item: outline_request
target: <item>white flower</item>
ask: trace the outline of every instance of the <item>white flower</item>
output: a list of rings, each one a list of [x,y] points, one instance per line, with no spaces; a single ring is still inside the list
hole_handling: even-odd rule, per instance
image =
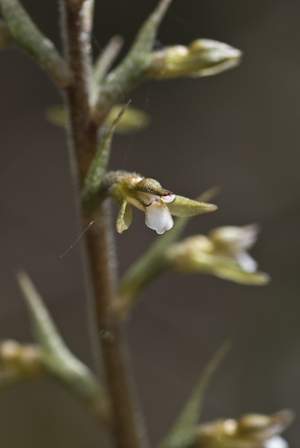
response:
[[[278,436],[274,436],[265,442],[264,447],[265,448],[288,448],[288,444],[287,443],[282,437]]]
[[[174,222],[169,209],[165,204],[169,204],[175,201],[176,195],[167,190],[164,190],[158,182],[151,179],[142,179],[142,177],[136,186],[137,187],[134,191],[134,197],[128,195],[126,198],[129,203],[144,211],[145,211],[145,223],[150,229],[155,230],[158,234],[162,234],[173,227]],[[145,184],[150,182],[151,180],[151,184],[155,184],[156,189],[164,194],[159,195],[138,189],[138,184],[139,187],[144,189]],[[146,188],[150,190],[149,185]],[[151,185],[152,189],[155,185]]]
[[[231,226],[221,227],[213,230],[208,236],[213,243],[215,248],[215,252],[225,257],[233,258],[245,272],[252,273],[257,270],[258,264],[247,252],[255,243],[259,232],[259,226],[256,224],[252,224],[244,227]]]
[[[263,272],[257,271],[257,263],[246,251],[255,243],[259,229],[256,224],[243,227],[238,227],[232,226],[222,227],[212,230],[207,236],[199,235],[187,238],[181,242],[175,244],[168,249],[168,257],[175,269],[181,272],[197,272],[211,274],[221,278],[243,284],[263,285],[269,283],[269,276]]]
[[[171,215],[182,217],[196,215],[213,211],[217,208],[215,205],[194,201],[177,195],[168,190],[164,189],[158,181],[150,178],[144,178],[134,173],[118,172],[119,177],[112,190],[111,194],[119,203],[121,207],[117,221],[117,230],[120,234],[130,226],[132,218],[132,213],[130,204],[145,212],[145,223],[150,229],[155,230],[158,234],[162,234],[173,227],[173,219]]]
[[[147,226],[151,229],[155,230],[158,234],[162,234],[166,231],[171,229],[173,226],[173,220],[170,212],[168,208],[165,204],[164,198],[161,198],[161,200],[154,200],[150,206],[145,209],[145,222]],[[176,199],[175,195],[171,195],[174,196],[173,202]]]

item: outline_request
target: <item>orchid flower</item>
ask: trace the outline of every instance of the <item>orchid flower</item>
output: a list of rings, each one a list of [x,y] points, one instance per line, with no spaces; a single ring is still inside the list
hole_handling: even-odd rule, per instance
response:
[[[243,416],[238,420],[231,419],[219,420],[209,423],[198,425],[196,432],[196,446],[199,448],[288,448],[288,444],[280,435],[291,423],[294,419],[294,414],[288,410],[284,410],[270,416],[258,414],[250,414]]]
[[[181,242],[174,245],[168,250],[168,257],[176,270],[183,272],[198,272],[212,274],[218,277],[239,283],[248,284],[260,285],[268,283],[269,279],[268,275],[262,272],[257,271],[257,262],[246,252],[256,241],[259,229],[255,223],[244,227],[235,227],[231,226],[218,228],[210,232],[207,236],[201,235],[190,237]]]
[[[134,173],[123,173],[118,178],[111,191],[111,196],[118,201],[121,206],[117,221],[117,230],[120,234],[130,226],[132,219],[132,212],[131,205],[132,205],[145,212],[145,223],[150,229],[155,230],[158,234],[162,234],[173,227],[173,219],[171,215],[181,217],[192,216],[213,211],[218,208],[214,205],[195,201],[176,195],[172,192],[163,188],[159,182],[150,178],[146,178]]]

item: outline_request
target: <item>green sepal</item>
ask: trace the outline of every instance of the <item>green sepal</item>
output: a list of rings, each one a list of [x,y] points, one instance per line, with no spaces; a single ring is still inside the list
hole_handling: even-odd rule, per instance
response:
[[[218,207],[215,205],[202,202],[198,202],[178,195],[177,194],[174,202],[167,205],[172,215],[175,216],[185,218],[183,217],[195,216],[197,215],[215,211]]]
[[[188,257],[178,267],[179,272],[196,272],[210,274],[214,275],[220,278],[242,284],[253,285],[267,285],[270,281],[270,276],[266,273],[258,271],[256,272],[246,272],[233,260],[220,256],[199,251],[195,256]]]
[[[132,208],[125,199],[122,203],[119,213],[117,218],[116,225],[117,232],[121,234],[122,233],[129,228],[132,222]]]
[[[216,276],[223,279],[232,281],[240,284],[251,285],[256,286],[254,285],[260,286],[267,285],[270,281],[270,276],[266,273],[259,271],[250,273],[245,271],[238,265],[234,263],[230,263],[222,265],[216,266],[212,268],[211,273]]]
[[[159,182],[154,179],[150,178],[143,178],[139,183],[135,185],[134,190],[137,191],[141,192],[159,196],[165,196],[171,194],[173,194],[168,190],[164,189]]]

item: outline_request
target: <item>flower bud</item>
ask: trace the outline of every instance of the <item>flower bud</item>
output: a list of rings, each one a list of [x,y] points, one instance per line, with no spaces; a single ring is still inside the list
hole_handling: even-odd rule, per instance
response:
[[[196,431],[196,446],[199,448],[288,448],[288,444],[280,435],[290,424],[293,420],[294,416],[292,412],[288,410],[284,410],[270,416],[257,414],[250,414],[243,416],[238,420],[229,419],[223,420],[218,420],[214,422],[199,425]]]
[[[165,48],[164,50],[152,53],[152,62],[149,76],[153,78],[161,79],[183,77],[181,76],[197,77],[213,75],[233,67],[237,65],[240,61],[242,52],[224,43],[207,39],[201,39],[193,41],[188,47],[179,45]]]
[[[5,340],[0,343],[0,373],[4,372],[8,375],[12,375],[17,378],[23,379],[24,378],[32,378],[44,376],[44,368],[42,367],[41,354],[40,349],[36,345],[30,344],[19,344],[18,342],[11,340]]]

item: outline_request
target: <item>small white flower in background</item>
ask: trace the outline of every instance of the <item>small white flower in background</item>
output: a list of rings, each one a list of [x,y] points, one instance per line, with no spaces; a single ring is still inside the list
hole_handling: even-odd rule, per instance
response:
[[[288,448],[288,443],[281,437],[279,436],[275,436],[265,442],[264,448]]]
[[[120,234],[130,226],[132,219],[132,215],[131,204],[145,212],[145,223],[150,229],[155,230],[158,234],[162,234],[173,227],[173,219],[171,215],[182,217],[197,215],[213,211],[218,208],[214,205],[195,201],[176,195],[172,192],[163,188],[159,182],[150,178],[144,178],[136,173],[118,172],[118,180],[114,185],[111,191],[111,196],[118,201],[121,207],[117,221],[117,230]]]
[[[167,253],[170,262],[174,269],[180,272],[195,272],[211,274],[221,278],[244,284],[261,285],[269,283],[269,276],[262,272],[256,270],[258,266],[256,262],[247,252],[253,245],[256,241],[259,231],[259,227],[255,223],[244,227],[229,226],[217,228],[211,231],[207,236],[201,235],[193,236],[171,246]]]
[[[215,252],[222,256],[235,259],[236,261],[245,272],[255,272],[258,266],[257,263],[247,252],[254,244],[256,242],[260,229],[257,224],[253,224],[242,227],[230,226],[222,227],[215,229],[208,234],[208,238],[213,242]]]

